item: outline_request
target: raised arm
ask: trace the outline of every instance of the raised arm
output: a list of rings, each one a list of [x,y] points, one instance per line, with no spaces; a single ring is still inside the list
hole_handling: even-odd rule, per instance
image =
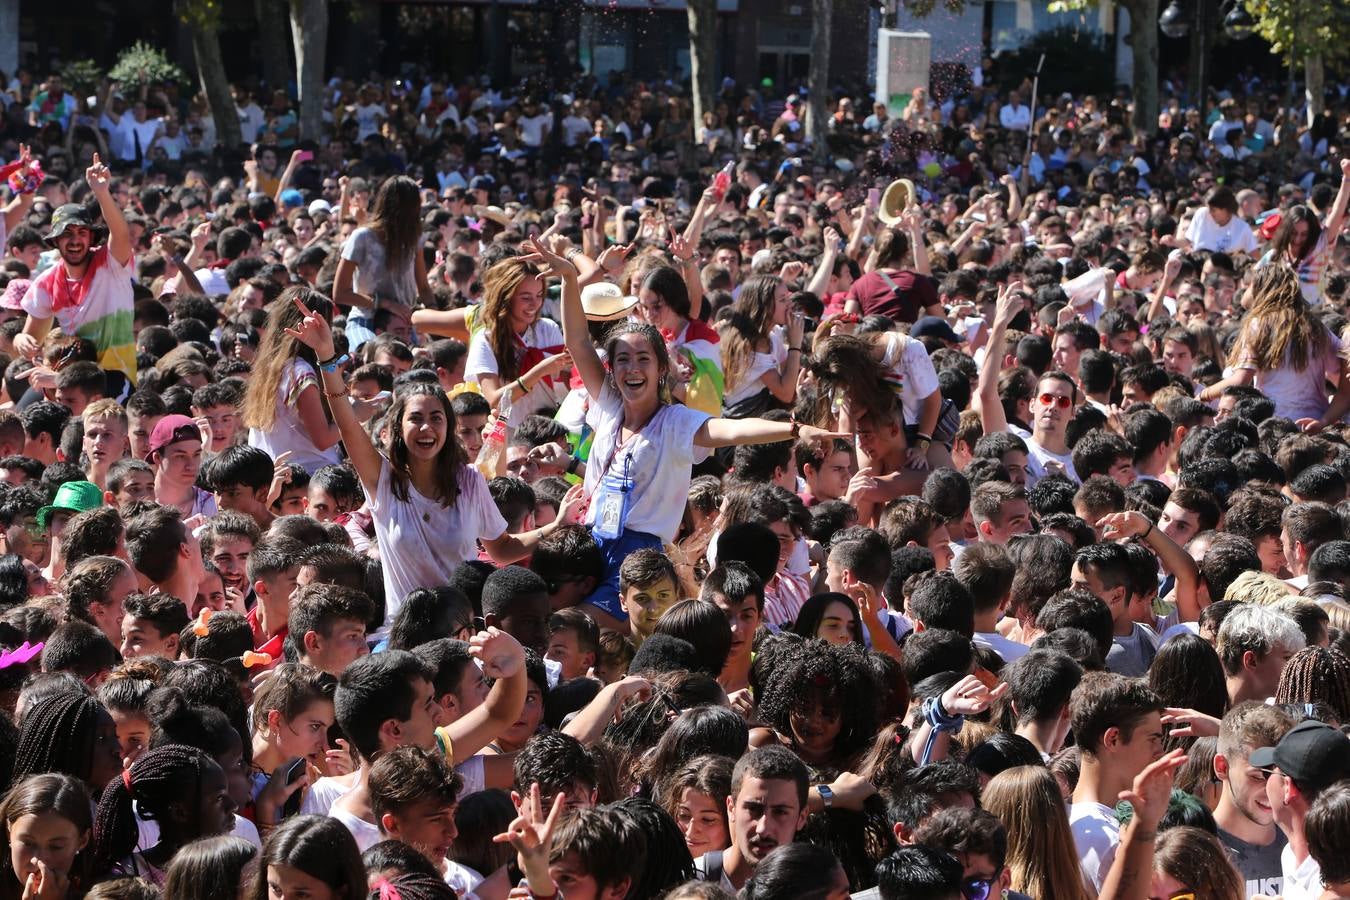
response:
[[[591,398],[600,398],[605,382],[605,368],[598,355],[590,336],[587,322],[581,302],[576,268],[569,262],[546,248],[536,237],[528,242],[530,251],[523,259],[544,265],[546,275],[561,277],[563,281],[561,303],[564,340],[573,362]]]
[[[986,353],[979,375],[976,402],[985,434],[1008,431],[1008,423],[998,393],[997,386],[1002,361],[1006,332],[1011,321],[1024,306],[1020,293],[1021,283],[1013,282],[1000,288],[995,315],[986,344]]]
[[[1325,241],[1329,251],[1333,249],[1344,225],[1347,208],[1350,204],[1350,157],[1340,160],[1342,179],[1340,187],[1324,227]]]
[[[1144,322],[1150,323],[1156,319],[1165,308],[1164,302],[1169,289],[1176,280],[1180,272],[1182,264],[1181,257],[1169,254],[1164,267],[1163,277],[1159,281],[1147,311]]]
[[[320,363],[320,376],[323,390],[334,402],[330,404],[333,419],[351,463],[368,494],[373,494],[377,490],[382,461],[380,454],[349,403],[345,402],[349,392],[337,367],[325,368],[324,363],[335,359],[336,353],[330,326],[325,320],[308,309],[299,299],[295,297],[294,302],[304,315],[297,328],[285,330],[314,351]]]
[[[133,247],[127,223],[110,190],[111,175],[107,167],[102,163],[99,155],[95,154],[91,165],[86,171],[86,179],[98,201],[101,213],[109,232],[108,247],[109,255],[121,266],[127,266],[132,259]]]
[[[483,674],[494,679],[493,686],[482,703],[445,727],[452,743],[453,765],[459,765],[475,755],[514,723],[524,707],[528,686],[523,648],[513,637],[493,626],[470,638],[470,653],[483,662]]]
[[[3,210],[5,229],[8,233],[15,228],[24,220],[32,206],[36,191],[25,191],[19,193]],[[33,164],[30,148],[25,144],[20,144],[20,153],[19,158],[16,162],[18,169],[24,176],[28,175]],[[14,166],[5,166],[6,173],[15,167]]]
[[[1137,538],[1154,551],[1161,561],[1165,570],[1176,576],[1176,602],[1180,622],[1198,621],[1200,612],[1197,597],[1199,570],[1193,558],[1139,511],[1108,514],[1096,523],[1106,539],[1120,539]]]
[[[441,337],[456,338],[468,344],[471,337],[467,324],[468,307],[451,310],[419,309],[413,311],[411,321],[415,329],[421,333]]]
[[[926,240],[923,228],[923,221],[922,212],[916,204],[906,211],[902,222],[903,226],[909,234],[914,262],[915,271],[923,275],[932,277],[932,272]]]
[[[824,245],[820,260],[816,270],[803,289],[823,299],[839,253],[842,237],[833,227],[827,226],[824,230],[823,237]]]
[[[281,194],[289,187],[292,180],[301,163],[300,156],[304,151],[297,149],[293,151],[287,164],[281,176],[273,199],[279,208],[282,206]]]

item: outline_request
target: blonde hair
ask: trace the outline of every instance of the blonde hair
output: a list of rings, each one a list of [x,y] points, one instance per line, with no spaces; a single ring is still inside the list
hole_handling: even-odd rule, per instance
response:
[[[129,425],[125,409],[113,398],[101,398],[92,402],[86,407],[81,416],[81,420],[86,428],[95,421],[117,421],[125,428]]]
[[[307,287],[295,286],[287,289],[271,306],[252,372],[246,387],[241,418],[245,427],[268,431],[275,425],[278,412],[278,392],[287,367],[293,358],[300,358],[309,363],[317,377],[321,379],[314,351],[289,333],[287,329],[298,328],[304,317],[294,302],[297,298],[313,313],[328,321],[332,319],[332,304],[325,296]],[[318,384],[319,398],[327,418],[331,423],[331,411],[320,380]]]
[[[1034,897],[1053,897],[1057,900],[1088,900],[1089,895],[1084,884],[1069,825],[1067,810],[1056,778],[1047,768],[1039,766],[1021,766],[1006,770],[992,778],[980,796],[983,807],[1004,822],[1007,833],[1007,850],[1006,863],[1012,873],[1011,889]]]
[[[1296,598],[1285,583],[1274,576],[1262,571],[1249,571],[1238,576],[1229,586],[1224,595],[1224,600],[1270,606],[1284,600]]]
[[[1330,333],[1303,298],[1297,274],[1286,262],[1268,264],[1257,270],[1251,289],[1251,305],[1228,360],[1230,366],[1253,362],[1261,371],[1272,371],[1286,364],[1298,371],[1305,370],[1329,345]]]

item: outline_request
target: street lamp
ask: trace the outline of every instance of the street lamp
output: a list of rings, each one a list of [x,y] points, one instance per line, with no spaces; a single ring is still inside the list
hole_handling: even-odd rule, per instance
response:
[[[1249,36],[1255,24],[1252,17],[1241,0],[1228,0],[1228,10],[1223,20],[1224,29],[1230,38],[1239,40]],[[1184,37],[1190,32],[1191,23],[1187,14],[1178,0],[1172,0],[1160,16],[1158,22],[1160,29],[1165,36],[1175,39]],[[1200,6],[1205,0],[1197,0],[1196,14],[1198,18],[1201,11]]]
[[[1175,39],[1184,37],[1189,33],[1190,25],[1185,12],[1181,7],[1178,0],[1172,0],[1161,15],[1158,22],[1160,29],[1165,36]]]
[[[1252,16],[1246,9],[1242,0],[1233,0],[1232,6],[1223,21],[1225,31],[1231,38],[1240,40],[1250,35],[1254,28],[1255,22]]]

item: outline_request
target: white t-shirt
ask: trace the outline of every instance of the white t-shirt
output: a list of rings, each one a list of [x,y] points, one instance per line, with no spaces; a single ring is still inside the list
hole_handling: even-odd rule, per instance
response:
[[[386,616],[381,635],[389,628],[409,591],[421,587],[436,587],[449,584],[451,574],[460,563],[477,557],[478,538],[495,539],[506,533],[507,524],[492,499],[483,476],[471,466],[463,466],[458,473],[458,497],[451,508],[424,496],[409,483],[406,501],[397,500],[392,490],[392,466],[382,457],[379,484],[369,503],[381,558],[386,596]]]
[[[368,137],[378,133],[381,121],[388,118],[388,113],[384,106],[379,104],[359,105],[354,106],[352,112],[358,126],[358,132],[357,141],[363,141]]]
[[[314,782],[304,793],[300,810],[301,814],[328,815],[334,803],[341,797],[355,788],[360,783],[358,771],[354,779],[349,776],[323,777]]]
[[[356,841],[359,850],[362,854],[371,847],[382,840],[382,836],[377,826],[362,819],[343,809],[335,808],[330,811],[329,815],[347,827]]]
[[[256,141],[258,133],[266,122],[266,118],[261,108],[251,101],[244,107],[236,107],[241,131],[241,140],[248,145]]]
[[[1092,884],[1094,891],[1099,892],[1108,874],[1120,841],[1120,827],[1112,808],[1099,803],[1072,803],[1069,810],[1070,826],[1084,878]]]
[[[1001,126],[1005,129],[1027,131],[1031,125],[1031,110],[1025,105],[1016,105],[1006,104],[1000,108],[999,118]]]
[[[1329,405],[1325,384],[1325,379],[1338,377],[1341,342],[1334,334],[1328,333],[1326,349],[1321,359],[1308,358],[1306,369],[1298,370],[1286,364],[1276,369],[1265,371],[1258,369],[1254,363],[1240,362],[1237,368],[1246,368],[1256,372],[1253,384],[1275,404],[1276,415],[1297,421],[1302,418],[1319,418],[1327,412]]]
[[[1073,465],[1071,452],[1062,454],[1053,453],[1036,442],[1029,431],[1010,424],[1009,430],[1023,439],[1028,448],[1028,478],[1026,487],[1030,489],[1038,480],[1047,474],[1046,461],[1055,461],[1061,464],[1066,475],[1075,482],[1080,482]]]
[[[693,445],[694,436],[710,415],[678,404],[664,405],[637,435],[616,451],[623,424],[623,406],[618,392],[607,383],[601,395],[591,406],[586,419],[594,431],[594,439],[584,484],[587,497],[595,495],[607,468],[617,476],[627,476],[634,483],[628,498],[625,530],[648,533],[667,543],[673,541],[680,524],[688,497],[692,466],[707,458],[709,450]],[[593,502],[587,512],[587,525],[593,524],[597,508]]]
[[[160,827],[158,821],[154,819],[144,819],[136,815],[138,834],[137,850],[143,852],[155,846],[160,840]],[[234,826],[231,835],[246,840],[261,849],[262,843],[259,833],[254,823],[247,819],[236,814],[234,818]]]
[[[579,141],[585,138],[593,132],[592,122],[584,117],[574,115],[570,115],[562,120],[562,128],[564,132],[564,145],[571,147],[577,145]]]
[[[515,428],[529,415],[541,408],[558,406],[568,393],[566,372],[555,375],[552,385],[545,378],[538,381],[528,393],[512,402],[510,415],[507,422],[508,427]],[[471,340],[465,365],[465,380],[478,385],[481,375],[500,375],[499,364],[492,347],[488,330],[484,328],[478,331]],[[564,345],[562,331],[556,323],[549,319],[540,319],[527,329],[522,339],[527,348],[557,348],[553,353],[561,352]],[[518,366],[522,375],[528,367]]]
[[[1030,648],[1026,645],[1009,639],[995,632],[985,633],[977,632],[974,637],[974,643],[994,650],[1005,662],[1010,663],[1029,652]]]
[[[1283,900],[1316,900],[1323,894],[1320,866],[1310,854],[1302,863],[1297,863],[1291,846],[1287,844],[1281,852],[1281,866],[1283,877]]]
[[[251,446],[264,450],[276,461],[282,453],[292,452],[291,462],[302,467],[311,474],[320,467],[341,462],[341,456],[336,443],[326,451],[318,449],[302,426],[298,411],[298,400],[304,389],[311,386],[321,392],[322,386],[312,364],[302,359],[296,358],[288,362],[278,387],[276,420],[268,431],[250,427],[248,441]]]
[[[541,112],[533,116],[523,116],[518,119],[518,123],[521,133],[521,143],[528,147],[536,148],[542,145],[546,127],[551,126],[553,118],[551,114]]]
[[[923,401],[940,387],[937,373],[925,346],[922,342],[897,332],[886,334],[887,344],[886,353],[882,362],[900,382],[900,397],[906,424],[913,425],[919,422]]]
[[[758,352],[754,353],[746,371],[737,381],[735,388],[724,393],[723,408],[727,409],[765,390],[766,386],[761,379],[769,370],[780,370],[787,356],[787,349],[781,326],[775,326],[769,335],[770,350],[764,353]]]
[[[1257,242],[1251,229],[1243,219],[1236,215],[1231,217],[1227,225],[1219,226],[1211,216],[1208,207],[1203,207],[1196,212],[1187,230],[1186,237],[1195,251],[1204,250],[1231,253],[1242,252],[1252,255],[1257,249]]]

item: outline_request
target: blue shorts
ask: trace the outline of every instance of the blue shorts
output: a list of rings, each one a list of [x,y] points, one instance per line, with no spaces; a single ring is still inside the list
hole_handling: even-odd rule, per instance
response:
[[[618,537],[613,539],[595,538],[605,560],[605,575],[601,582],[585,602],[597,607],[620,621],[626,622],[628,618],[620,603],[619,570],[625,558],[635,551],[648,548],[661,550],[665,544],[656,535],[625,529]]]

